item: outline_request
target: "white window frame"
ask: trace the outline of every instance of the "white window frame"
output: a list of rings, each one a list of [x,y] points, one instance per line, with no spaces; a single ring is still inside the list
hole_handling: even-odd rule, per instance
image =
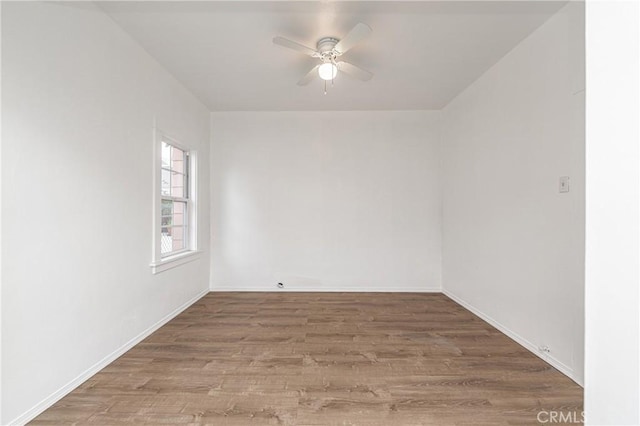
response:
[[[198,156],[196,151],[165,132],[156,128],[154,132],[154,145],[153,190],[153,234],[152,261],[150,265],[152,273],[154,274],[197,260],[202,252],[198,249],[197,232],[198,221],[197,208]],[[187,248],[178,252],[163,256],[161,252],[161,217],[162,199],[167,197],[163,196],[161,183],[162,169],[162,141],[188,153],[188,181],[187,185],[188,195],[186,199],[187,205],[187,215],[185,219],[187,224],[186,244]]]

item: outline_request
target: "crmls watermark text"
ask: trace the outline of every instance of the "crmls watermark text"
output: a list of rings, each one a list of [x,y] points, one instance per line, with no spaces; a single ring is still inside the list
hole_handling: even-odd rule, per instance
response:
[[[565,424],[570,423],[574,423],[579,424],[584,423],[584,412],[572,411],[557,411],[553,410],[547,411],[544,410],[537,413],[537,420],[539,423],[546,424],[562,423]]]

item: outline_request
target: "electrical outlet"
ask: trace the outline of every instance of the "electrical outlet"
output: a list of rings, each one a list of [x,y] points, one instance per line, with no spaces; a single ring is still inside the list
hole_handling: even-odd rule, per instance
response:
[[[540,352],[547,354],[549,354],[551,351],[549,347],[545,345],[543,346],[541,346],[538,348]]]
[[[284,284],[282,283],[277,283],[277,287],[281,289],[284,288]]]
[[[570,191],[570,177],[568,176],[561,176],[559,179],[559,192],[562,193],[566,193]]]

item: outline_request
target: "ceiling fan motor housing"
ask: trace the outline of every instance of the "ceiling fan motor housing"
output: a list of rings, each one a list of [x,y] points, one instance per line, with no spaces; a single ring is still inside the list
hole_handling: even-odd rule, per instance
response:
[[[320,39],[317,43],[317,50],[322,53],[327,53],[331,52],[339,41],[338,39],[331,37],[325,37]]]

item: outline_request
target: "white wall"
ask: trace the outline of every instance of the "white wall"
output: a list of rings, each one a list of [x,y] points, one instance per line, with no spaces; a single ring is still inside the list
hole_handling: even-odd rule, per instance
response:
[[[209,112],[104,14],[85,2],[69,5],[30,2],[2,3],[2,24],[2,207],[2,424],[28,419],[82,380],[83,374],[118,350],[183,305],[208,290],[208,253],[197,261],[154,276],[150,271],[152,235],[152,132],[155,117],[160,127],[198,149],[201,154],[200,177],[205,189],[208,176]],[[208,250],[208,191],[200,192],[201,248]]]
[[[606,2],[590,1],[587,5],[587,67],[586,212],[586,351],[585,406],[587,423],[593,425],[640,425],[640,224],[640,147],[640,3],[634,1],[620,2]]]
[[[584,105],[583,4],[570,4],[540,27],[448,105],[443,112],[443,286],[446,293],[484,317],[530,349],[537,351],[539,346],[548,346],[551,351],[546,359],[581,384],[583,379],[584,157]],[[570,193],[558,193],[559,176],[571,176]]]
[[[274,291],[278,282],[283,282],[288,290],[307,291],[427,291],[441,289],[441,215],[438,141],[440,115],[436,112],[294,112],[212,113],[212,252],[211,289],[216,290],[241,290]]]

